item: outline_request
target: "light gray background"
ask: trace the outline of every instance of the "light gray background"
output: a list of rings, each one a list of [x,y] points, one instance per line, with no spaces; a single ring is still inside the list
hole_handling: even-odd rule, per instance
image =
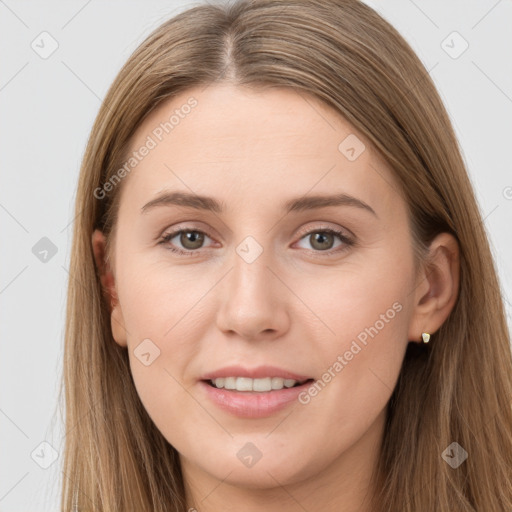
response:
[[[156,26],[185,8],[200,3],[180,1],[28,1],[0,0],[0,151],[1,163],[0,209],[2,261],[0,268],[1,352],[0,369],[0,512],[58,510],[61,478],[61,456],[47,469],[42,469],[33,459],[50,462],[51,449],[40,442],[47,441],[61,455],[63,434],[57,396],[62,361],[64,316],[76,181],[86,141],[101,102],[111,82],[132,51]],[[512,2],[508,0],[455,1],[386,0],[369,3],[403,34],[424,62],[436,84],[452,118],[485,221],[501,279],[510,325],[512,244],[509,236],[512,217],[512,175],[509,164],[512,129]],[[49,58],[43,60],[30,46],[42,31],[48,31],[60,46]],[[58,252],[44,263],[31,250],[42,237],[49,237]],[[470,44],[467,50],[455,60],[444,51],[459,52],[463,41],[449,36],[455,30]]]

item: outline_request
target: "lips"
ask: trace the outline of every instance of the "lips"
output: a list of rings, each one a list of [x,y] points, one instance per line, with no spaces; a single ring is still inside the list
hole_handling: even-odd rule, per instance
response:
[[[250,369],[237,366],[229,366],[203,375],[199,383],[200,387],[211,402],[224,411],[240,418],[262,418],[271,416],[297,401],[298,396],[315,379],[273,366],[262,366]]]
[[[217,378],[236,377],[245,377],[253,379],[271,377],[276,377],[284,379],[289,379],[301,382],[312,378],[311,376],[301,375],[295,373],[291,371],[274,366],[265,365],[252,368],[246,368],[239,366],[229,366],[204,374],[199,380],[213,380]]]

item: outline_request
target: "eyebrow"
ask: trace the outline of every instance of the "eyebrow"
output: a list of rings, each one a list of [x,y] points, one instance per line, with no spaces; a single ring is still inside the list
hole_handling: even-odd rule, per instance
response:
[[[225,212],[225,204],[211,197],[197,195],[186,192],[173,192],[165,191],[150,201],[141,208],[141,213],[145,213],[154,208],[160,206],[167,206],[176,205],[200,210],[211,211],[219,214]],[[343,193],[332,195],[324,195],[306,196],[290,200],[285,203],[283,207],[285,213],[298,212],[335,206],[348,206],[360,208],[369,212],[378,218],[376,212],[365,202],[352,196]]]

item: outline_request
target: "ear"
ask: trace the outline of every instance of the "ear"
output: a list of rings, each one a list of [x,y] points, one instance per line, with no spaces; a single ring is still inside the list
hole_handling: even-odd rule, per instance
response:
[[[92,245],[96,266],[100,276],[102,291],[106,301],[110,306],[110,311],[112,334],[114,339],[121,347],[127,347],[127,338],[124,319],[119,301],[117,296],[114,272],[106,261],[106,240],[105,236],[100,230],[96,229],[92,235]]]
[[[421,334],[425,332],[432,334],[438,330],[448,317],[454,306],[458,296],[460,272],[460,262],[459,245],[454,236],[448,233],[441,233],[430,244],[428,260],[418,274],[414,292],[415,296],[412,316],[408,334],[409,340],[422,343]]]

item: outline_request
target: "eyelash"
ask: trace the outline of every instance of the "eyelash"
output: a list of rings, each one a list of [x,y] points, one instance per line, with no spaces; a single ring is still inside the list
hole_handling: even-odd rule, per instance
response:
[[[355,245],[355,241],[345,235],[344,232],[329,228],[323,228],[311,230],[302,235],[299,240],[301,240],[314,233],[328,233],[339,237],[339,238],[344,244],[341,248],[326,250],[327,251],[311,250],[311,252],[316,256],[324,257],[324,255],[328,257],[342,252]],[[160,245],[168,244],[168,242],[177,235],[184,232],[190,232],[199,233],[212,238],[207,232],[197,229],[180,229],[164,235],[158,243]],[[166,249],[183,256],[195,256],[200,250],[183,250],[174,248],[169,245]]]

